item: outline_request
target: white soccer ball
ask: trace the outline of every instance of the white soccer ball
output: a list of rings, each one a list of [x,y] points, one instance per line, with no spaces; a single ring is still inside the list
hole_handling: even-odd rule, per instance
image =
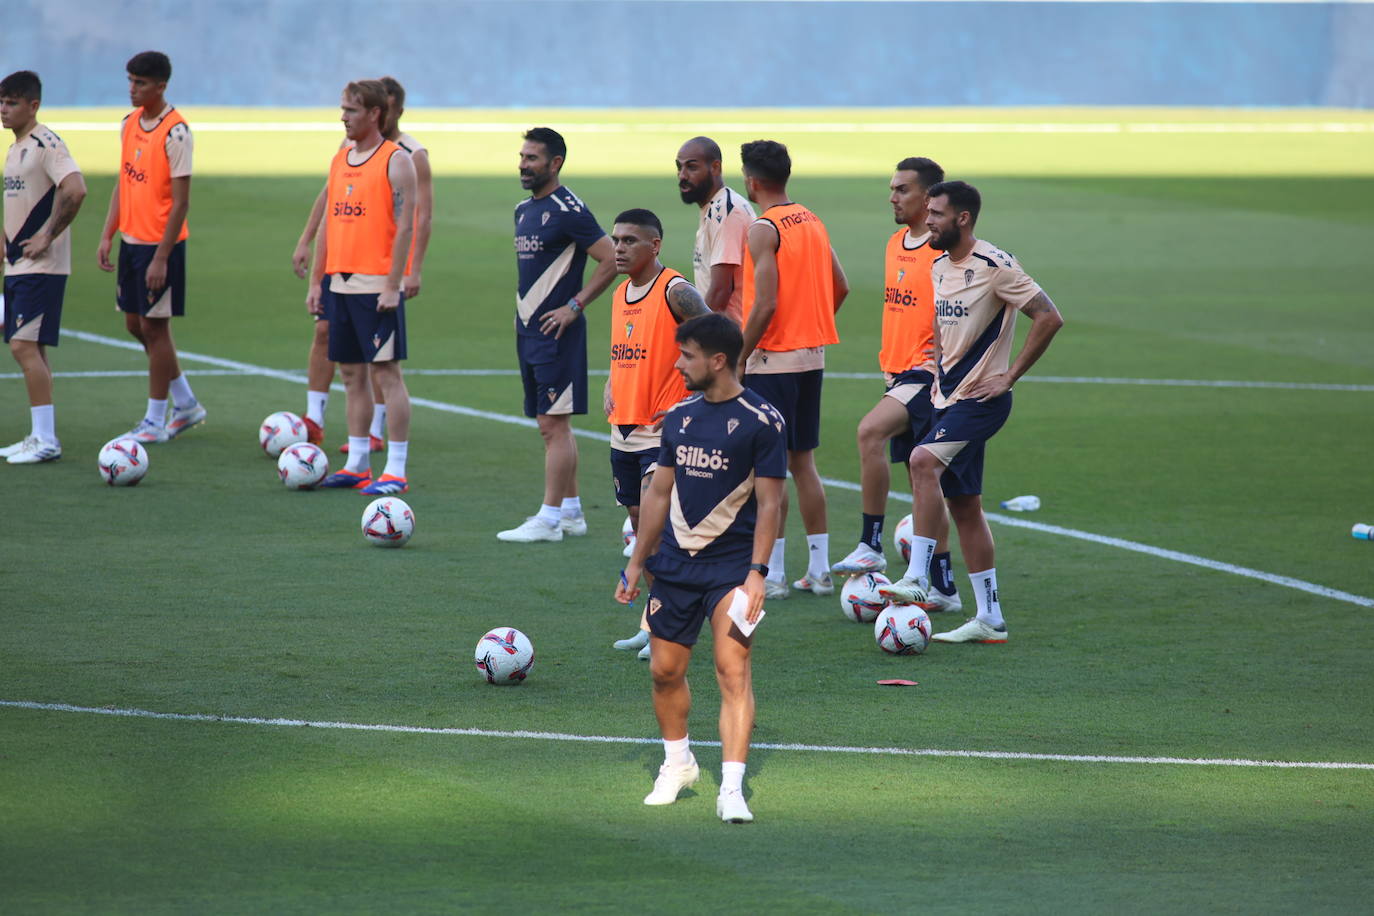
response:
[[[395,496],[383,496],[369,504],[362,515],[362,532],[364,539],[375,546],[386,547],[400,547],[405,545],[413,534],[415,526],[414,514],[406,502]]]
[[[116,438],[105,444],[100,451],[98,457],[98,467],[102,478],[109,486],[133,486],[138,484],[147,472],[148,466],[148,452],[137,440],[130,438]]]
[[[292,445],[283,450],[278,460],[278,475],[287,489],[298,490],[312,489],[322,481],[328,472],[328,460],[326,454],[319,446],[306,442]]]
[[[913,520],[912,515],[908,514],[899,521],[893,532],[893,542],[895,547],[900,554],[904,562],[909,563],[912,548]]]
[[[490,684],[503,685],[518,684],[528,676],[534,662],[534,649],[529,639],[519,630],[509,627],[500,627],[489,631],[480,639],[475,649],[474,658],[477,670]]]
[[[307,441],[307,434],[304,422],[298,415],[288,411],[280,411],[269,415],[261,424],[259,432],[259,441],[262,448],[271,457],[276,458],[289,446]]]
[[[881,573],[867,573],[851,576],[843,586],[840,593],[840,601],[842,612],[847,619],[854,622],[867,623],[873,622],[880,612],[888,606],[888,600],[879,594],[878,588],[890,584],[890,580]]]
[[[894,604],[878,614],[875,624],[875,638],[880,648],[891,654],[904,655],[922,654],[929,643],[932,631],[930,620],[926,611],[915,605]]]

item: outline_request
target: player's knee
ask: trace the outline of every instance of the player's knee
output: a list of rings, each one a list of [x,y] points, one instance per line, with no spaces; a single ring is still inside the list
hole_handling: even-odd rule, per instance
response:
[[[944,465],[935,454],[923,447],[917,446],[912,451],[909,458],[910,473],[914,481],[917,477],[927,478],[933,476],[938,477],[944,472]]]

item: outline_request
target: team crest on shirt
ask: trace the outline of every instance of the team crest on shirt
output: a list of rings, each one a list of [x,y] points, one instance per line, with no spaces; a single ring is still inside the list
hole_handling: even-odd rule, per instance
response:
[[[727,436],[731,435],[739,425],[739,420],[735,418],[730,418],[727,422]]]
[[[964,281],[965,287],[968,287],[973,281],[975,274],[974,269],[964,269]]]
[[[897,277],[897,283],[899,284],[903,281],[905,274],[905,269],[899,269]]]
[[[634,326],[633,322],[627,322],[625,326],[625,333],[627,338],[630,338],[632,335],[634,330]]]
[[[135,149],[135,156],[134,154],[135,162],[141,158],[142,148],[140,147]]]
[[[348,184],[346,187],[346,196],[351,196],[353,188],[353,184]]]
[[[547,210],[541,216],[541,226],[546,225],[550,218],[551,214]]]

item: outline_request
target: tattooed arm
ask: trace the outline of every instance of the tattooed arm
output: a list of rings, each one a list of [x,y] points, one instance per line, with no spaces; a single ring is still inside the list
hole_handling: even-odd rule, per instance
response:
[[[388,178],[392,187],[393,217],[397,226],[391,253],[391,269],[387,277],[384,292],[379,296],[378,311],[392,310],[399,307],[401,285],[413,238],[416,177],[414,165],[409,154],[399,150],[393,153],[388,164]]]
[[[680,323],[699,316],[712,313],[697,288],[685,280],[672,284],[667,293],[667,302],[676,319]]]

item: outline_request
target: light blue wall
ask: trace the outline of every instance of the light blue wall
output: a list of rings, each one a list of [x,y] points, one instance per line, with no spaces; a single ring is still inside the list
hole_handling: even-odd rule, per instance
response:
[[[435,0],[6,0],[0,18],[0,69],[38,69],[49,105],[124,104],[123,64],[132,53],[152,47],[169,52],[175,68],[170,96],[184,104],[331,106],[341,86],[351,78],[393,73],[408,86],[411,106],[515,107],[621,106],[1185,105],[1374,107],[1374,4],[1272,3],[701,2],[697,0],[480,0],[454,3]]]

